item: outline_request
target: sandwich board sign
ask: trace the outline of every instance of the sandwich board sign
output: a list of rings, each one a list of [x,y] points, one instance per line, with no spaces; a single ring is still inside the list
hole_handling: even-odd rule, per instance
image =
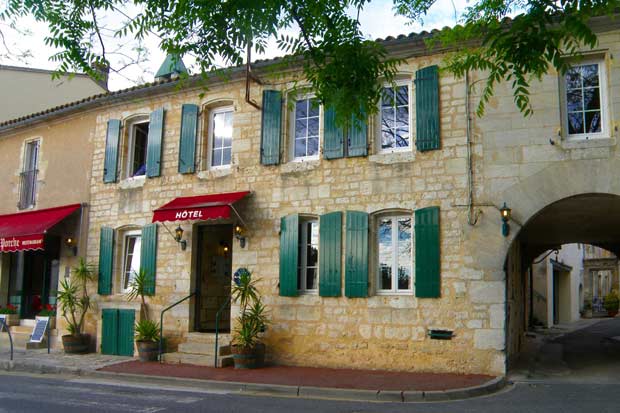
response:
[[[44,338],[47,327],[49,321],[49,317],[37,317],[35,327],[34,325],[33,331],[31,335],[30,342],[41,343]]]

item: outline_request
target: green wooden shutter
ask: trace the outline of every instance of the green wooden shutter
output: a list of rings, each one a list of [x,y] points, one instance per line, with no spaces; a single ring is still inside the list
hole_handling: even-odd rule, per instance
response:
[[[118,310],[118,341],[117,354],[121,356],[134,356],[134,333],[135,315],[135,311],[130,309],[124,310]]]
[[[415,236],[415,271],[416,277],[415,284],[417,297],[426,298],[440,297],[440,238],[439,215],[439,207],[429,207],[415,211],[415,224],[414,228]]]
[[[346,216],[346,238],[345,261],[345,295],[348,297],[366,297],[368,293],[368,214],[364,212],[351,211],[347,211]]]
[[[261,164],[266,165],[275,165],[279,164],[280,158],[280,148],[282,105],[282,95],[280,91],[272,90],[263,90],[262,118],[261,133]]]
[[[152,112],[150,115],[147,152],[146,173],[149,178],[161,176],[161,161],[163,145],[164,108],[160,108]]]
[[[117,174],[118,154],[120,138],[121,125],[121,121],[116,119],[110,119],[107,124],[107,129],[105,153],[104,168],[104,183],[114,183],[117,179]]]
[[[112,293],[112,274],[113,262],[114,232],[113,228],[107,227],[102,227],[100,234],[99,268],[98,290],[98,294],[103,295],[108,295]]]
[[[421,69],[416,72],[415,86],[416,92],[416,146],[419,151],[435,150],[440,148],[440,127],[439,104],[439,83],[438,66],[434,65]]]
[[[319,295],[326,297],[337,297],[341,295],[341,280],[342,228],[342,212],[333,212],[320,216],[319,242]]]
[[[280,247],[280,286],[279,288],[281,296],[298,296],[298,291],[297,278],[298,266],[299,222],[299,216],[296,214],[281,218]]]
[[[101,345],[101,354],[116,355],[118,354],[118,327],[119,323],[118,316],[118,309],[102,309],[102,322]]]
[[[197,105],[191,104],[182,104],[182,111],[181,128],[180,135],[178,171],[183,174],[195,172],[195,156],[199,109]]]
[[[348,132],[348,146],[347,157],[367,156],[367,120],[365,112],[362,111],[360,114],[364,120],[359,119],[353,114],[350,128]]]
[[[142,229],[141,246],[141,269],[147,273],[148,279],[146,290],[147,295],[155,295],[156,275],[157,247],[157,231],[158,227],[156,223],[145,225]]]
[[[342,158],[344,155],[344,133],[342,129],[335,124],[336,113],[334,108],[330,107],[325,110],[324,121],[324,141],[323,154],[326,159],[333,159]]]

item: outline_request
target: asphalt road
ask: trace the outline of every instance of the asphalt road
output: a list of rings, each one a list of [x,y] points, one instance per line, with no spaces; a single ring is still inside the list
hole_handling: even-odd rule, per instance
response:
[[[599,413],[620,411],[620,384],[540,383],[518,383],[513,387],[491,396],[445,403],[368,403],[242,395],[209,391],[204,389],[162,388],[143,383],[123,383],[77,377],[33,376],[7,373],[0,375],[0,413],[9,412],[65,413],[76,412],[142,412],[146,413],[165,412],[246,412],[285,413],[321,412],[376,413],[405,412],[409,413],[440,412],[561,412],[565,413],[591,411]]]

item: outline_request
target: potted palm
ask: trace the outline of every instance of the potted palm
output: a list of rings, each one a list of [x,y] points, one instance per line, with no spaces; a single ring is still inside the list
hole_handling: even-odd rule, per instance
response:
[[[138,272],[133,272],[133,279],[130,284],[129,289],[126,296],[129,301],[140,298],[140,315],[139,320],[135,326],[135,339],[140,361],[156,361],[159,352],[160,330],[159,324],[149,319],[149,315],[145,297],[148,295],[149,275],[142,267]]]
[[[607,312],[609,317],[615,317],[618,313],[620,305],[620,299],[616,290],[612,290],[609,294],[605,296],[603,305]]]
[[[231,350],[233,357],[235,368],[239,369],[244,368],[252,368],[261,367],[264,363],[265,347],[260,338],[261,333],[264,331],[267,323],[265,308],[260,295],[256,287],[258,279],[252,279],[251,274],[246,268],[239,268],[234,275],[234,283],[231,294],[234,301],[240,305],[240,314],[236,320],[236,325],[233,335]]]
[[[90,341],[90,335],[83,332],[85,317],[90,307],[90,300],[86,284],[94,279],[94,266],[88,263],[81,257],[78,265],[73,268],[71,278],[60,280],[60,285],[61,289],[58,293],[57,300],[61,313],[67,324],[67,329],[69,334],[62,336],[63,347],[66,353],[76,354],[87,353],[89,349]]]

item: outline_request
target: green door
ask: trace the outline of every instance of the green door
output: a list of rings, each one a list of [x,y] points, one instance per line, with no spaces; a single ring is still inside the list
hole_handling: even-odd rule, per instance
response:
[[[134,334],[135,314],[135,310],[109,309],[104,309],[102,312],[102,339],[101,350],[102,354],[128,356],[133,356],[134,352]]]
[[[119,310],[118,337],[118,355],[125,356],[134,356],[134,334],[135,314],[135,310]]]
[[[102,354],[114,355],[118,354],[118,309],[102,309],[102,327],[101,350]]]

